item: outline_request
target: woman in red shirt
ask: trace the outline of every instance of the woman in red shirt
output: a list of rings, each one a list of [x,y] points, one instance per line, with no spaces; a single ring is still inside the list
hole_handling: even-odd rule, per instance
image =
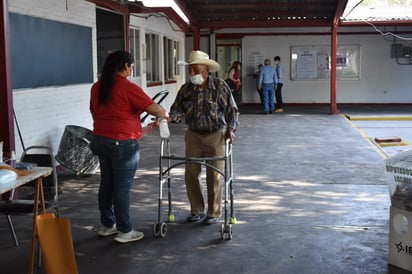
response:
[[[228,73],[228,78],[233,81],[233,86],[234,84],[233,90],[234,88],[234,93],[238,93],[240,91],[241,83],[240,76],[241,78],[240,71],[241,67],[240,62],[236,61],[234,61]]]
[[[108,56],[103,67],[101,76],[98,82],[94,83],[91,89],[90,108],[93,119],[93,138],[91,144],[92,151],[99,157],[101,176],[98,197],[98,201],[102,226],[98,233],[101,236],[108,236],[116,234],[115,241],[123,243],[139,240],[143,237],[143,233],[133,229],[129,219],[130,195],[130,190],[139,161],[139,145],[138,140],[142,135],[142,130],[140,122],[140,116],[143,111],[160,118],[168,118],[167,111],[148,97],[141,88],[127,79],[132,73],[133,60],[130,54],[124,51],[115,51]]]

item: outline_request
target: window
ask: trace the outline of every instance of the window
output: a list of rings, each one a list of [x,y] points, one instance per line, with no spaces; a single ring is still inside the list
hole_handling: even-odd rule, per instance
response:
[[[140,49],[139,30],[137,29],[131,28],[130,31],[129,35],[130,43],[130,52],[135,62],[135,64],[133,68],[133,77],[137,77],[141,75],[140,66]]]
[[[177,63],[178,62],[180,58],[179,51],[179,45],[180,45],[178,41],[174,41],[174,63],[175,75],[180,75],[180,72],[179,67]]]
[[[98,70],[99,76],[102,69],[105,61],[108,55],[116,50],[125,48],[125,38],[124,19],[123,15],[111,12],[101,9],[96,9],[96,15],[97,37],[97,52]]]
[[[159,55],[160,57],[159,40],[159,35],[151,33],[147,33],[145,36],[146,44],[146,65],[147,81],[148,83],[155,82],[159,82],[160,80],[160,60]]]
[[[166,37],[165,36],[163,40],[164,50],[164,70],[165,80],[174,80],[176,75],[178,75],[179,70],[177,66],[178,56],[178,52],[179,42],[173,40]]]

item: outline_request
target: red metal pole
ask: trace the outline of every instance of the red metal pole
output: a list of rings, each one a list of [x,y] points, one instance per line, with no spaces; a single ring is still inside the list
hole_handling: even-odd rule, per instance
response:
[[[199,50],[200,46],[200,31],[198,27],[194,27],[193,30],[193,50]]]
[[[331,83],[330,90],[330,113],[333,114],[338,114],[337,106],[336,101],[337,78],[337,72],[336,68],[337,60],[337,46],[338,42],[337,33],[337,24],[334,23],[332,27],[331,46],[331,74],[330,85]]]
[[[0,7],[0,82],[0,141],[3,141],[3,150],[5,151],[5,155],[8,155],[11,151],[15,151],[15,140],[13,116],[13,105],[11,71],[11,54],[9,42],[9,25],[8,0],[2,0]]]

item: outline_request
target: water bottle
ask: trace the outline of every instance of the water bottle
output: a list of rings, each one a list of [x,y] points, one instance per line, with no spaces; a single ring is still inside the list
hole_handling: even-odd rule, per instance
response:
[[[15,151],[11,151],[10,160],[10,165],[12,168],[16,168],[16,155]]]
[[[168,127],[168,123],[166,119],[164,118],[163,118],[159,120],[159,125],[160,137],[164,139],[165,139],[169,138],[170,134],[169,128]]]

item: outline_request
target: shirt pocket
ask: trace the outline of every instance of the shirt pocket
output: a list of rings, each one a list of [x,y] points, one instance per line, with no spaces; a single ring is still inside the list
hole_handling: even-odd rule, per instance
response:
[[[213,121],[217,122],[218,116],[218,109],[217,102],[215,101],[209,100],[205,102],[205,111],[209,117],[210,120]]]

